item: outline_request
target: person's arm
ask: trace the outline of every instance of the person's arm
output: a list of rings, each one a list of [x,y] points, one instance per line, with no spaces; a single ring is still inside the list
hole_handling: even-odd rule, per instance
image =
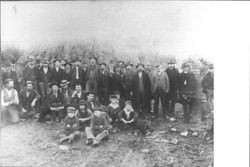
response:
[[[109,125],[108,121],[105,116],[102,121],[102,125],[101,126],[103,127],[100,127],[101,131],[106,130],[108,129]]]
[[[14,90],[15,98],[14,102],[15,104],[19,104],[19,100],[18,93],[16,90]]]
[[[11,104],[9,102],[5,102],[4,99],[4,91],[2,89],[1,94],[1,106],[5,107],[9,105]]]
[[[74,131],[78,131],[79,129],[79,122],[78,118],[76,118],[74,124],[72,126],[72,130]]]
[[[132,119],[131,118],[130,123],[135,122],[138,118],[139,117],[137,113],[137,112],[134,111],[134,115]]]
[[[85,122],[92,119],[93,115],[91,111],[88,109],[87,110],[89,116],[86,118],[80,118],[78,119],[82,122]]]
[[[165,74],[165,79],[167,87],[167,94],[169,92],[170,84],[169,86],[170,82],[169,79],[168,74],[164,72]]]
[[[100,125],[95,125],[94,120],[94,118],[91,119],[90,127],[94,130],[99,130],[100,129]]]

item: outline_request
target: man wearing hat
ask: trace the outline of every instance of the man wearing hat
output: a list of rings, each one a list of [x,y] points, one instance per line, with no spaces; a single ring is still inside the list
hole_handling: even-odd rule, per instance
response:
[[[32,118],[36,112],[36,111],[35,107],[37,102],[41,97],[39,93],[35,90],[33,89],[33,85],[32,81],[27,81],[25,85],[26,87],[26,88],[22,90],[19,94],[19,99],[21,110],[20,114],[20,118],[26,119],[28,118]]]
[[[111,78],[110,89],[112,90],[109,92],[113,93],[117,91],[121,92],[120,93],[121,98],[123,98],[124,100],[125,96],[125,87],[124,78],[125,80],[123,72],[122,73],[121,68],[120,66],[116,66],[115,68],[114,66],[114,73]]]
[[[133,76],[132,81],[132,89],[131,93],[132,97],[132,104],[135,111],[139,113],[139,116],[144,117],[148,113],[150,113],[151,97],[151,84],[149,76],[145,73],[143,64],[139,64],[136,66],[137,70],[136,74]]]
[[[38,80],[40,90],[42,97],[42,102],[43,104],[47,97],[47,95],[51,92],[50,85],[51,81],[52,83],[53,78],[53,74],[52,69],[50,69],[48,60],[47,59],[43,59],[42,63],[42,67],[39,71]]]
[[[156,71],[153,73],[152,84],[151,86],[152,90],[152,94],[154,98],[154,115],[157,119],[158,115],[158,111],[159,101],[161,98],[162,112],[164,118],[165,120],[166,116],[169,116],[169,113],[165,110],[167,110],[166,105],[166,96],[169,91],[169,79],[167,73],[164,72],[162,67],[161,65],[157,65],[156,67]]]
[[[52,69],[53,77],[53,81],[55,81],[59,86],[61,82],[62,81],[65,74],[64,74],[65,72],[62,68],[61,70],[60,64],[61,66],[60,61],[59,59],[55,59],[54,62],[54,69]]]
[[[177,88],[179,75],[179,71],[175,68],[176,62],[176,60],[175,59],[171,59],[168,63],[168,67],[166,71],[165,71],[167,74],[169,78],[170,84],[170,89],[168,94],[167,95],[167,99],[166,103],[167,111],[169,111],[169,116],[172,117],[174,116],[175,109],[175,105],[177,101]]]
[[[104,63],[100,63],[99,65],[100,67],[98,71],[98,76],[99,74],[98,81],[98,98],[99,102],[103,105],[108,105],[109,99],[108,99],[109,94],[110,82],[110,77],[109,73],[106,68],[106,64]]]
[[[6,75],[7,78],[5,79],[10,78],[14,80],[14,89],[17,90],[18,94],[19,93],[22,85],[23,75],[21,69],[16,65],[16,61],[12,59],[10,63],[10,67],[8,69],[7,67],[6,73],[7,77]]]
[[[79,118],[79,122],[80,130],[84,130],[85,132],[86,127],[90,127],[90,120],[92,119],[93,115],[93,114],[89,108],[87,106],[87,102],[84,100],[80,100],[78,109],[76,113],[77,117]]]
[[[74,65],[72,69],[71,70],[71,81],[70,79],[71,84],[70,86],[73,90],[76,83],[80,83],[83,86],[85,82],[85,75],[86,75],[81,67],[81,59],[77,57],[73,62]]]
[[[206,95],[206,98],[208,103],[211,110],[213,110],[213,106],[214,90],[214,68],[212,63],[210,66],[209,64],[209,68],[208,71],[204,76],[202,80],[202,85],[203,91]]]
[[[80,101],[81,100],[85,99],[84,90],[83,92],[81,83],[76,83],[75,85],[75,89],[72,94],[71,97],[70,101],[71,101],[70,103],[75,106],[78,106]]]
[[[65,68],[64,69],[65,71],[63,79],[69,81],[71,81],[71,76],[72,78],[71,74],[72,76],[71,69],[71,64],[68,62],[65,63]]]
[[[91,91],[90,91],[85,94],[87,101],[87,106],[93,113],[94,109],[95,108],[100,107],[100,105],[95,96],[95,93]]]
[[[180,99],[180,103],[183,105],[184,111],[184,121],[185,123],[189,123],[190,121],[190,116],[193,111],[194,107],[197,90],[197,81],[194,73],[191,72],[191,68],[189,64],[185,63],[182,64],[183,72],[179,74],[178,87]]]
[[[98,75],[98,68],[99,68],[97,64],[96,65],[97,59],[97,58],[92,56],[92,57],[89,58],[90,62],[90,64],[87,69],[86,76],[86,89],[87,93],[89,91],[95,91],[93,92],[97,93],[98,85],[99,76]]]
[[[126,67],[126,70],[124,74],[124,78],[125,92],[125,100],[131,100],[131,96],[130,94],[132,87],[132,78],[135,73],[132,69],[133,65],[134,64],[129,63]]]
[[[61,83],[60,87],[61,85],[60,91],[63,95],[66,102],[66,105],[70,105],[70,100],[73,93],[72,89],[68,86],[70,82],[66,80],[63,80],[62,79]]]
[[[29,57],[27,66],[24,68],[23,75],[24,83],[26,83],[28,81],[32,81],[33,85],[33,88],[37,90],[38,90],[38,84],[37,86],[38,77],[39,73],[37,67],[35,67],[35,60],[33,56],[32,56],[30,57]]]
[[[6,78],[6,86],[1,92],[1,117],[2,121],[9,121],[13,123],[19,122],[18,108],[19,100],[17,91],[14,88],[14,83],[13,79],[8,78],[7,80]]]
[[[64,119],[65,115],[65,109],[64,111],[65,104],[65,100],[63,94],[59,91],[59,87],[57,83],[55,81],[50,84],[52,91],[48,96],[48,104],[49,110],[42,113],[42,118],[43,118],[48,114],[50,115],[53,121],[56,121],[57,119],[58,118],[60,122]]]

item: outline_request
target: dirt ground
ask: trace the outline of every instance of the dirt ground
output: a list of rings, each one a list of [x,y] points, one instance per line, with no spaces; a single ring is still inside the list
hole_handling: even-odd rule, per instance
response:
[[[26,120],[16,124],[7,125],[1,128],[1,137],[0,166],[29,166],[68,167],[66,166],[75,167],[126,167],[164,167],[168,166],[175,167],[213,167],[213,142],[210,142],[202,137],[207,127],[206,123],[200,123],[200,114],[195,114],[191,124],[186,124],[182,123],[182,109],[179,104],[177,107],[178,112],[176,121],[172,122],[168,120],[158,119],[152,123],[155,129],[154,133],[148,137],[144,136],[135,136],[129,133],[121,132],[111,134],[109,140],[105,141],[99,146],[95,148],[85,145],[85,135],[78,141],[72,144],[65,144],[70,148],[67,150],[61,150],[59,147],[59,140],[58,131],[62,127],[59,123],[53,124],[39,123],[34,120]],[[182,136],[181,134],[184,130],[188,130],[188,136]],[[179,142],[176,144],[169,142],[175,138]],[[192,131],[198,133],[198,136],[192,136]],[[171,127],[176,128],[176,132],[170,131]]]

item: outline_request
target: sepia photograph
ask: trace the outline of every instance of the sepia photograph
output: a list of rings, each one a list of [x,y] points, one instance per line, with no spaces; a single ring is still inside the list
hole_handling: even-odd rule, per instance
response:
[[[1,90],[0,155],[0,166],[51,167],[205,167],[214,167],[214,115],[216,107],[214,107],[214,70],[218,69],[214,61],[219,41],[214,37],[221,29],[215,25],[220,22],[221,5],[215,2],[183,1],[50,1],[1,1]]]

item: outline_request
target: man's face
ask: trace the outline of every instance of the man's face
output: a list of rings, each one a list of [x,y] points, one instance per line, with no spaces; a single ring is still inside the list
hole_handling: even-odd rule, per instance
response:
[[[79,106],[80,110],[86,111],[85,110],[86,105],[85,107],[85,105],[81,105]]]
[[[65,66],[66,63],[65,60],[61,60],[61,66]]]
[[[55,94],[57,92],[58,88],[58,86],[57,85],[53,85],[52,88],[52,90]]]
[[[81,63],[80,61],[76,61],[75,64],[75,66],[80,67]]]
[[[28,91],[31,91],[33,87],[33,85],[31,84],[27,84],[26,87]]]
[[[139,65],[137,69],[139,72],[143,71],[143,66],[141,65]]]
[[[14,81],[9,81],[9,83],[7,85],[7,89],[12,89],[14,86]]]
[[[150,70],[151,69],[151,65],[150,64],[146,64],[145,68],[146,70]]]
[[[89,94],[87,97],[88,101],[93,101],[94,99],[94,94]]]
[[[58,67],[60,66],[60,61],[55,61],[55,66]]]
[[[96,64],[96,60],[93,58],[90,59],[90,64],[92,65]]]
[[[103,70],[107,67],[103,64],[100,66],[101,70]]]
[[[168,66],[171,70],[172,69],[175,67],[175,64],[168,64]]]
[[[131,112],[133,109],[131,105],[126,105],[125,108],[127,111]]]
[[[214,72],[214,69],[209,68],[208,71],[212,73]]]
[[[129,64],[127,67],[127,70],[131,70],[132,68],[131,64],[130,66]]]
[[[101,113],[101,111],[100,110],[96,110],[95,109],[94,114],[96,117],[100,117]]]
[[[121,67],[117,67],[116,69],[116,73],[122,72],[121,71]]]
[[[112,98],[110,99],[111,103],[116,104],[114,103],[118,103],[118,99],[114,98]]]
[[[34,65],[34,61],[30,61],[29,64],[32,68]]]
[[[66,84],[64,85],[62,85],[63,90],[64,89],[67,89],[68,87],[68,85]]]
[[[75,88],[75,89],[77,92],[81,92],[82,91],[82,87],[80,85],[76,85]]]
[[[184,73],[187,73],[189,71],[189,67],[184,67],[183,70]]]

